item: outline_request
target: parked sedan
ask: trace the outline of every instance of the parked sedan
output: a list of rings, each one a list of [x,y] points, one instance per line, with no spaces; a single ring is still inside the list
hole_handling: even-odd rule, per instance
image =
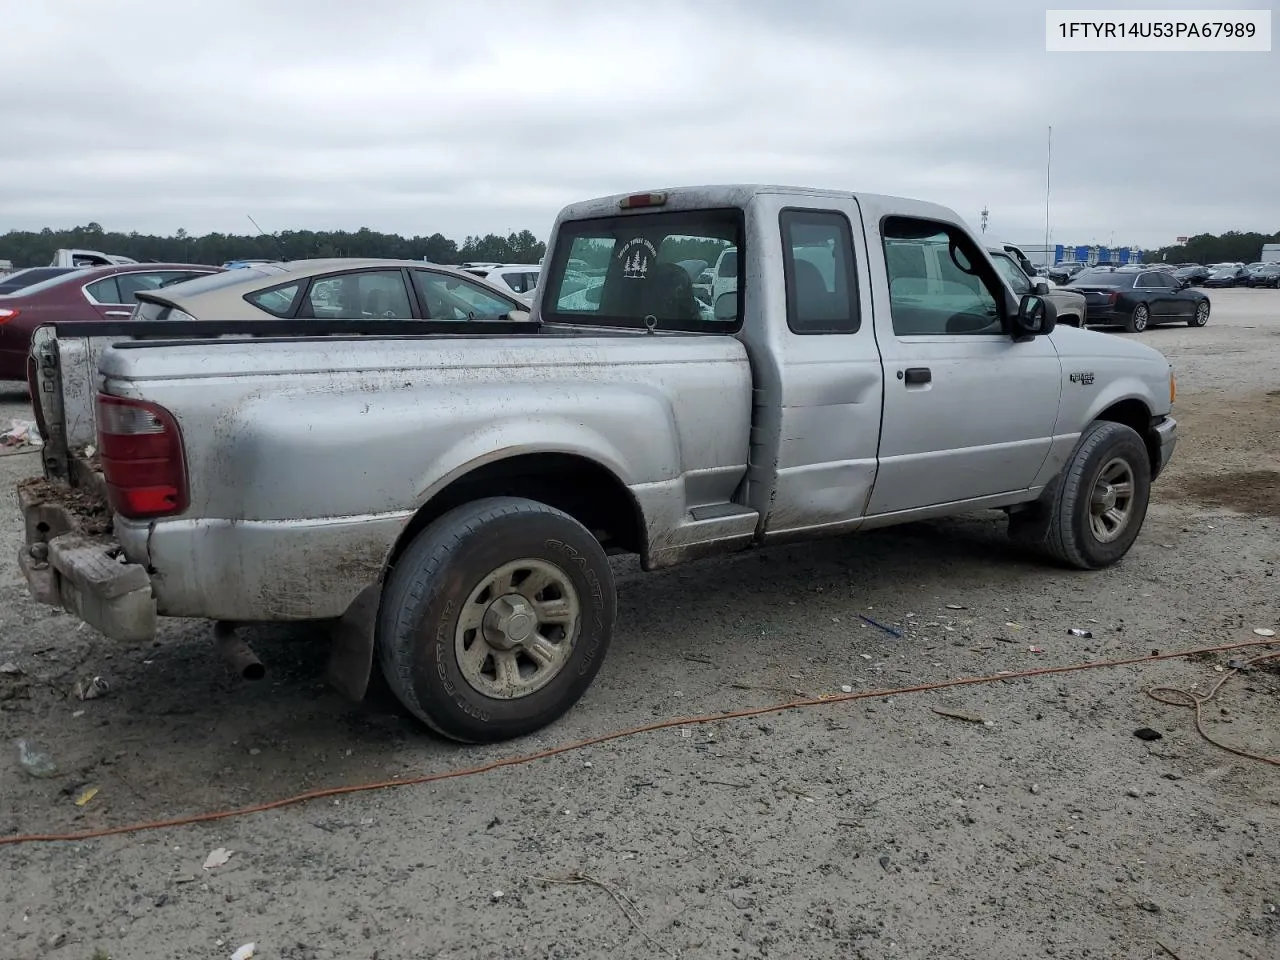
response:
[[[1081,271],[1087,268],[1088,264],[1080,262],[1062,262],[1050,268],[1047,273],[1048,278],[1058,284],[1065,284]]]
[[[94,268],[69,270],[0,298],[0,381],[26,381],[31,336],[36,327],[53,321],[107,321],[128,319],[135,305],[137,293],[220,271],[218,267],[187,264],[133,263]]]
[[[1185,287],[1170,274],[1157,271],[1133,272],[1094,269],[1079,275],[1069,288],[1084,294],[1087,302],[1087,326],[1120,326],[1129,332],[1142,332],[1151,325],[1183,321],[1192,327],[1203,327],[1209,321],[1210,301],[1203,292]]]
[[[1209,276],[1211,271],[1206,267],[1196,264],[1184,264],[1175,271],[1174,276],[1188,286],[1202,285]]]
[[[1233,287],[1247,280],[1247,269],[1243,263],[1219,263],[1211,266],[1209,275],[1201,284],[1206,287]]]
[[[1250,272],[1247,282],[1248,287],[1265,287],[1280,288],[1280,264],[1265,264]]]
[[[138,320],[262,321],[276,319],[299,320],[411,320],[486,321],[528,319],[528,307],[509,290],[459,269],[417,261],[337,258],[254,265],[144,293],[133,316]]]

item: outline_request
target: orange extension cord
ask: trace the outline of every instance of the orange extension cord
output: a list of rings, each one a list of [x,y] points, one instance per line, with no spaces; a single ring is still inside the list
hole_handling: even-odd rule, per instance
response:
[[[1257,640],[1119,660],[1073,664],[951,680],[913,686],[807,698],[762,707],[665,720],[578,740],[529,754],[518,755],[472,767],[455,769],[404,779],[373,782],[319,789],[277,800],[240,808],[74,833],[0,836],[0,846],[39,842],[70,842],[202,823],[260,813],[313,800],[363,792],[432,783],[450,779],[475,776],[662,729],[752,717],[798,709],[1016,679],[1132,665],[1274,644],[1274,640]],[[1201,725],[1201,708],[1239,668],[1230,671],[1203,697],[1169,687],[1154,687],[1148,693],[1162,703],[1195,708],[1197,729],[1206,740],[1235,754],[1280,767],[1280,759],[1257,756],[1222,744],[1208,736]],[[1278,651],[1248,661],[1249,666],[1280,656]],[[1175,701],[1155,694],[1173,692],[1183,699]]]

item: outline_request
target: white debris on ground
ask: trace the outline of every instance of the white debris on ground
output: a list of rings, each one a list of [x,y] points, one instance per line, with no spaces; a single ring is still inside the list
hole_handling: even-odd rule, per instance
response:
[[[39,447],[43,445],[43,441],[39,433],[36,423],[32,421],[15,419],[10,421],[10,425],[0,436],[0,446],[11,447]]]

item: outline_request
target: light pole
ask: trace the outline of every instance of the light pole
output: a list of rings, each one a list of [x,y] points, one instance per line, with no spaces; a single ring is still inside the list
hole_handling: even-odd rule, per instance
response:
[[[980,214],[981,220],[981,231],[984,235],[987,228],[989,213],[988,209],[985,204]]]

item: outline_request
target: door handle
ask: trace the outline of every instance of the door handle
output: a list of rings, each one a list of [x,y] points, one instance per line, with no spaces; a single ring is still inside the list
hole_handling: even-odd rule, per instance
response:
[[[128,310],[108,310],[104,312],[106,316],[121,317],[128,317],[132,315],[132,311]]]
[[[906,385],[931,383],[931,369],[923,367],[916,368],[907,368],[902,376]]]

